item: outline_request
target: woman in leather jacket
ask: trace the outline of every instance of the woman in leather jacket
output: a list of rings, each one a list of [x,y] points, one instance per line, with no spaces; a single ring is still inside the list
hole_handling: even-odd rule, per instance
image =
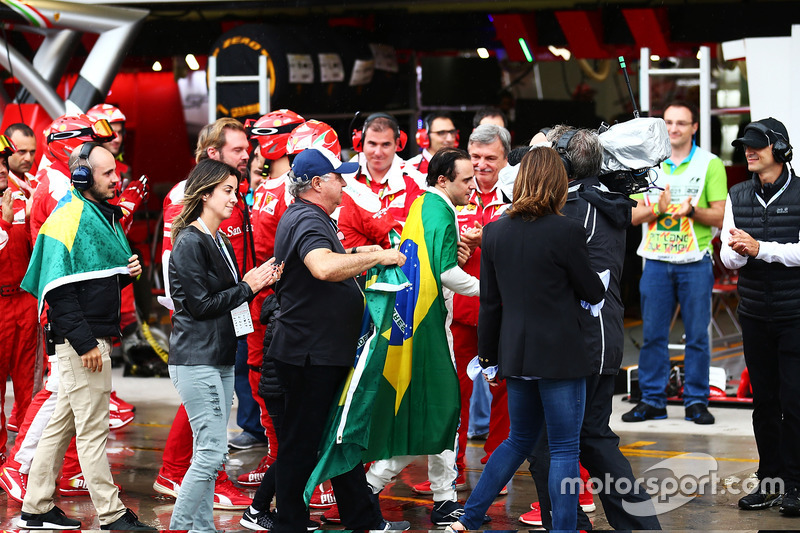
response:
[[[183,478],[171,519],[170,529],[189,530],[214,530],[212,509],[215,477],[226,460],[227,424],[233,399],[234,367],[237,337],[248,334],[249,309],[247,305],[257,292],[280,278],[282,267],[274,266],[274,258],[240,276],[233,250],[228,239],[218,231],[221,222],[232,214],[238,199],[239,174],[233,167],[215,160],[203,160],[194,168],[187,179],[183,209],[172,225],[173,249],[168,268],[170,285],[175,308],[170,339],[169,372],[188,414],[195,442],[191,466]],[[242,325],[239,316],[247,317]]]

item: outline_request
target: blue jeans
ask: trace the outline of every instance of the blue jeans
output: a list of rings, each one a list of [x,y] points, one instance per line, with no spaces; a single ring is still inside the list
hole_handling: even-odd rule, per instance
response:
[[[468,437],[487,434],[489,430],[490,416],[490,410],[492,397],[490,392],[488,383],[480,376],[474,380],[473,387],[473,392],[470,401],[470,408],[468,433]]]
[[[169,373],[185,407],[193,433],[193,453],[191,465],[183,478],[170,522],[170,530],[185,530],[212,531],[216,529],[213,520],[213,497],[217,472],[223,467],[227,454],[227,424],[233,400],[234,368],[228,365],[169,365]]]
[[[249,375],[250,369],[247,362],[248,356],[248,346],[246,338],[238,340],[235,362],[235,377],[234,388],[236,396],[238,400],[237,415],[237,425],[244,431],[248,433],[262,442],[267,442],[265,431],[261,423],[260,414],[260,409],[257,403],[254,399],[252,389],[249,380]]]
[[[550,474],[548,484],[553,512],[553,530],[575,531],[577,522],[578,491],[580,483],[578,462],[580,433],[585,407],[585,378],[556,380],[552,379],[528,380],[508,378],[507,383],[510,429],[509,436],[492,454],[465,506],[465,512],[460,521],[468,530],[480,528],[485,513],[500,491],[509,481],[522,463],[532,454],[544,424],[547,423],[548,441],[551,451]],[[562,481],[568,481],[566,490],[562,489]]]
[[[639,382],[643,402],[657,408],[664,408],[666,404],[666,388],[668,383],[670,368],[668,341],[670,325],[677,303],[680,303],[681,315],[685,330],[684,383],[683,400],[686,407],[699,403],[707,405],[709,392],[710,345],[708,331],[711,315],[711,302],[714,279],[710,257],[706,256],[701,260],[693,263],[675,264],[647,259],[640,282],[641,306],[643,325],[643,344],[639,358]]]

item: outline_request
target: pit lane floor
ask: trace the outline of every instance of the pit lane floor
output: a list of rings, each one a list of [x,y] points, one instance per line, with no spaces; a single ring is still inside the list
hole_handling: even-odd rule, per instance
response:
[[[752,512],[739,511],[736,504],[741,483],[756,469],[757,454],[752,434],[749,408],[711,408],[718,422],[710,426],[700,426],[683,420],[683,406],[670,405],[668,420],[626,424],[618,417],[632,406],[620,396],[615,397],[612,425],[620,435],[622,449],[631,462],[636,475],[652,479],[662,491],[661,507],[666,508],[683,502],[677,499],[669,480],[677,475],[691,493],[703,489],[704,494],[687,498],[685,503],[659,516],[663,529],[673,531],[740,530],[744,531],[800,529],[800,519],[782,517],[776,508]],[[122,377],[122,368],[113,371],[115,386],[120,396],[136,405],[137,409],[133,423],[110,434],[108,452],[115,480],[123,488],[122,499],[145,522],[167,530],[174,500],[157,495],[152,489],[170,425],[180,400],[167,378]],[[390,520],[409,520],[414,530],[433,529],[429,519],[432,501],[413,493],[410,486],[426,479],[426,461],[421,458],[400,474],[396,482],[388,486],[380,496],[384,516]],[[494,519],[488,525],[494,530],[529,529],[516,520],[538,498],[525,463],[509,485],[509,494],[496,500],[487,513]],[[57,497],[56,502],[69,516],[80,519],[86,528],[100,529],[89,497],[69,498]],[[228,471],[233,479],[258,465],[265,448],[231,453]],[[482,442],[471,440],[467,453],[469,487],[474,487],[481,472]],[[0,490],[0,529],[15,529],[13,521],[20,513],[20,506]],[[215,522],[219,530],[239,530],[240,511],[215,511]],[[590,515],[596,529],[610,529],[598,499],[594,497],[599,509]],[[8,392],[5,410],[10,411],[13,394]],[[237,429],[231,422],[229,436],[235,436]],[[458,495],[463,501],[470,494],[466,490]],[[702,487],[691,480],[702,483],[705,478],[710,482]],[[338,529],[323,524],[322,529]],[[688,453],[699,454],[685,458]]]

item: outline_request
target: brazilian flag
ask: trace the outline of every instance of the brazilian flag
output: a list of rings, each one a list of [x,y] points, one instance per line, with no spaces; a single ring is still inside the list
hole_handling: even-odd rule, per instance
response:
[[[39,311],[40,315],[46,294],[54,288],[83,280],[104,278],[120,274],[128,275],[128,260],[132,253],[119,221],[112,228],[105,217],[93,202],[85,200],[79,191],[72,189],[59,203],[56,208],[41,227],[26,274],[21,283],[22,288],[38,298]]]
[[[403,230],[400,251],[408,257],[402,269],[403,279],[388,279],[390,274],[401,269],[370,270],[366,292],[367,304],[356,365],[344,386],[338,404],[333,406],[320,449],[320,459],[306,486],[305,495],[307,503],[315,487],[326,480],[349,471],[360,463],[402,455],[429,455],[452,449],[459,418],[459,394],[458,381],[445,330],[446,310],[441,288],[441,273],[457,265],[457,230],[454,212],[438,194],[427,192],[414,202]],[[410,284],[402,287],[406,277]]]

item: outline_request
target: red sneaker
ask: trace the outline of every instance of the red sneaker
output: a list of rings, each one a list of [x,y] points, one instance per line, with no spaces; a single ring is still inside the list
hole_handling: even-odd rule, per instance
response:
[[[8,431],[18,433],[19,431],[19,425],[17,421],[15,413],[11,413],[13,414],[7,419],[6,424],[6,428]]]
[[[500,491],[498,494],[500,496],[504,496],[508,494],[508,490],[507,486],[504,486]]]
[[[78,496],[89,495],[88,487],[82,473],[79,473],[71,477],[61,477],[58,483],[58,490],[60,495],[65,496]]]
[[[9,498],[21,504],[26,493],[27,480],[28,476],[27,474],[22,474],[16,469],[7,466],[2,469],[0,476],[0,485],[7,493]]]
[[[322,517],[322,521],[326,523],[332,523],[337,524],[341,523],[341,519],[339,515],[338,506],[335,504],[323,513]]]
[[[269,455],[266,455],[255,469],[249,472],[244,473],[238,476],[237,480],[241,485],[248,486],[259,486],[267,470],[274,462],[275,458]]]
[[[597,510],[593,500],[593,494],[591,493],[588,481],[590,477],[589,473],[583,466],[579,464],[579,470],[581,479],[583,483],[582,490],[579,495],[579,503],[582,509],[586,514]]]
[[[61,496],[88,496],[89,494],[88,486],[85,480],[83,473],[79,472],[71,477],[62,476],[58,483],[58,491]],[[119,485],[115,484],[120,491],[122,489]]]
[[[327,509],[336,505],[336,499],[332,487],[326,490],[322,483],[316,487],[314,492],[311,497],[309,507],[319,509]]]
[[[135,416],[133,412],[110,411],[109,416],[109,426],[111,430],[116,430],[121,428],[127,425],[132,422]]]
[[[159,474],[153,485],[153,489],[158,493],[176,498],[179,490],[182,479],[176,481]]]
[[[542,525],[541,511],[538,502],[534,502],[530,505],[532,510],[520,516],[519,519],[520,522],[529,525],[538,526]]]
[[[418,494],[423,495],[432,495],[431,484],[429,480],[418,484],[417,484],[412,487],[412,491]],[[458,491],[462,491],[467,489],[466,477],[464,472],[460,472],[455,481],[455,489]]]
[[[135,412],[135,406],[121,399],[117,395],[115,390],[110,393],[110,411],[129,412]]]
[[[215,485],[213,508],[225,510],[240,510],[248,508],[252,502],[252,498],[235,486],[228,478],[223,481],[217,481]]]

